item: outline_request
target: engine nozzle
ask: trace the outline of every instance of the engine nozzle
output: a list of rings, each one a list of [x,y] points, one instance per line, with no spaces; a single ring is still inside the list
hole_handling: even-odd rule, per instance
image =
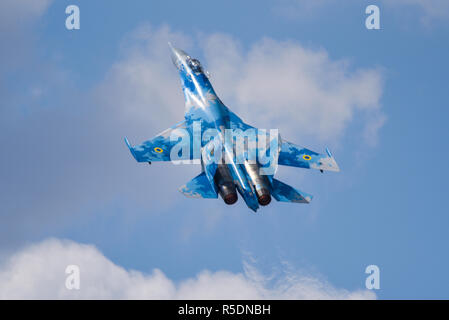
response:
[[[267,177],[259,173],[259,164],[251,164],[246,161],[244,164],[250,180],[254,187],[257,197],[258,203],[262,206],[268,205],[271,201],[271,195],[269,189],[269,183]]]
[[[227,205],[231,205],[237,202],[238,198],[237,194],[235,190],[235,185],[234,188],[232,188],[227,184],[223,184],[219,186],[219,193],[222,198]]]
[[[219,194],[227,205],[231,205],[237,202],[238,198],[235,185],[227,167],[219,164],[216,174],[214,178]]]
[[[264,206],[268,205],[271,201],[271,196],[269,190],[266,189],[266,188],[262,188],[258,190],[256,190],[256,192],[259,204],[262,206]]]

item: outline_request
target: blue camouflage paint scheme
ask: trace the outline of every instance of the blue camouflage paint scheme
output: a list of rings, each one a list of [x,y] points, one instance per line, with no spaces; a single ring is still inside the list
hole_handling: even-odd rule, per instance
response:
[[[178,141],[171,141],[170,137],[172,132],[177,129],[184,129],[188,131],[192,131],[190,127],[185,120],[184,120],[170,128],[165,130],[158,135],[154,138],[150,140],[144,142],[140,145],[133,147],[131,147],[127,138],[125,138],[125,141],[136,161],[141,162],[166,161],[170,161],[170,153],[173,146],[177,144]]]
[[[178,70],[185,99],[185,113],[184,120],[153,138],[137,146],[132,147],[125,137],[125,141],[134,158],[139,162],[170,161],[172,148],[180,141],[169,138],[175,130],[181,129],[188,133],[190,141],[190,153],[185,155],[181,154],[183,160],[197,160],[202,166],[202,173],[180,188],[181,192],[189,197],[202,198],[217,198],[218,191],[214,178],[217,168],[217,163],[213,161],[214,154],[212,150],[222,149],[225,154],[233,154],[234,145],[225,139],[225,129],[239,129],[243,131],[250,129],[259,130],[244,122],[224,105],[215,92],[209,80],[208,73],[204,71],[199,61],[191,57],[183,51],[173,47],[169,44],[171,51],[171,59]],[[281,141],[280,136],[275,141],[278,152],[269,154],[275,154],[271,160],[278,164],[303,168],[310,168],[325,171],[340,171],[337,163],[326,147],[326,154],[321,154],[286,141]],[[248,207],[255,212],[259,209],[259,205],[255,185],[245,166],[236,160],[238,155],[225,163],[227,167],[238,192],[243,198]],[[267,173],[267,179],[271,195],[278,201],[284,202],[307,203],[311,201],[311,196],[273,178],[273,173]],[[200,152],[193,152],[194,126],[199,120],[201,124]],[[216,133],[212,139],[205,139],[203,135],[208,129],[214,129]],[[256,151],[248,147],[247,154]]]
[[[208,180],[207,180],[209,184],[214,191],[215,192],[217,192],[217,188],[214,181],[214,177],[218,167],[217,163],[214,161],[214,157],[213,154],[214,150],[218,149],[219,147],[218,143],[219,141],[214,139],[208,143],[203,147],[202,158],[202,163],[203,171]]]
[[[310,168],[322,170],[333,171],[339,171],[339,168],[336,162],[327,148],[326,149],[327,155],[320,154],[311,150],[299,146],[294,144],[287,141],[283,141],[282,144],[279,157],[278,164],[282,165],[298,167],[303,168]]]
[[[179,188],[181,192],[188,197],[195,198],[217,198],[218,196],[217,192],[212,188],[206,175],[203,171],[202,173],[198,175],[198,176],[191,180],[185,185]]]
[[[313,196],[304,192],[298,190],[276,179],[272,179],[272,195],[277,201],[284,202],[304,203],[308,203],[312,200]]]

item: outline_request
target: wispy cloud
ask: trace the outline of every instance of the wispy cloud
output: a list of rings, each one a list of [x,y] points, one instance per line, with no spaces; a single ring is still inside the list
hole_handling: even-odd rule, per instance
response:
[[[168,40],[180,46],[190,48],[192,44],[192,39],[181,32],[173,31],[169,26],[163,26],[159,28],[154,28],[149,25],[144,25],[131,32],[123,41],[121,47],[122,58],[112,65],[104,80],[95,90],[95,94],[101,105],[112,113],[121,117],[126,121],[133,121],[133,128],[146,128],[144,134],[148,134],[148,127],[156,128],[154,134],[158,133],[157,130],[163,130],[184,118],[184,98],[177,73],[171,61]]]
[[[224,271],[213,272],[205,270],[194,277],[178,281],[171,280],[160,270],[156,269],[148,274],[123,268],[113,263],[93,246],[55,239],[51,239],[22,249],[9,258],[0,266],[0,299],[168,299],[375,299],[377,295],[367,290],[350,291],[336,288],[326,281],[312,276],[306,276],[299,273],[289,273],[274,281],[263,275],[247,263],[243,273],[235,273]],[[80,269],[80,290],[69,290],[65,287],[66,277],[65,272],[67,265],[77,265]]]
[[[403,10],[415,9],[422,22],[429,25],[436,21],[449,21],[449,1],[445,0],[383,0],[383,3],[386,7],[395,8],[402,11]]]
[[[108,106],[120,106],[113,109],[122,110],[124,117],[157,125],[161,123],[161,119],[153,115],[161,112],[165,113],[163,121],[175,121],[181,119],[183,100],[176,73],[168,60],[166,42],[170,40],[181,48],[186,46],[192,56],[205,56],[203,62],[211,73],[214,87],[224,102],[251,124],[263,128],[279,128],[282,134],[286,134],[292,137],[312,137],[328,141],[338,141],[356,114],[364,114],[365,125],[370,127],[368,139],[375,140],[377,131],[381,126],[378,118],[385,118],[382,112],[380,102],[383,78],[380,70],[375,68],[353,69],[348,61],[332,60],[324,49],[320,50],[309,49],[294,41],[280,41],[268,38],[264,38],[251,44],[248,50],[243,49],[240,42],[227,34],[202,34],[200,40],[172,31],[167,27],[156,29],[147,27],[139,29],[132,37],[132,41],[124,58],[113,66],[106,80],[101,87],[101,94]],[[196,49],[189,50],[193,43],[198,43]]]
[[[0,26],[4,27],[8,27],[9,30],[14,30],[23,28],[24,26],[28,26],[45,13],[45,12],[53,0],[3,0],[0,5]]]
[[[214,34],[206,38],[205,47],[206,61],[211,70],[214,83],[219,94],[223,97],[223,101],[228,104],[246,120],[256,126],[264,128],[279,128],[281,135],[288,137],[302,138],[309,137],[327,141],[338,141],[356,115],[364,114],[366,123],[361,127],[368,125],[382,113],[380,101],[382,94],[382,72],[375,68],[369,68],[352,70],[348,61],[332,60],[324,49],[320,50],[309,49],[294,41],[280,41],[268,38],[264,38],[252,44],[249,50],[242,50],[239,42],[225,34]],[[375,136],[377,131],[373,129],[369,134]],[[358,117],[357,122],[362,122]]]
[[[2,85],[1,81],[5,76],[5,72],[20,66],[32,57],[33,43],[35,39],[35,34],[32,29],[33,24],[42,17],[53,0],[2,0],[0,3],[0,43],[1,48],[0,53],[0,90]]]

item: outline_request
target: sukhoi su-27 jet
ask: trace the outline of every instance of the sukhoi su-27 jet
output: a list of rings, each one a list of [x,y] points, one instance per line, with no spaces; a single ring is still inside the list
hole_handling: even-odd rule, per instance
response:
[[[239,194],[250,209],[256,212],[259,207],[268,205],[273,197],[280,202],[308,203],[313,199],[311,195],[294,188],[274,178],[274,175],[278,165],[283,165],[325,171],[339,171],[339,167],[327,147],[324,155],[281,139],[276,130],[261,130],[246,124],[221,101],[215,92],[209,80],[209,74],[202,67],[199,61],[182,50],[175,48],[169,43],[173,63],[178,70],[185,98],[185,115],[183,121],[164,131],[154,138],[132,147],[125,137],[125,142],[137,162],[176,161],[187,163],[200,163],[202,169],[200,174],[179,189],[186,197],[216,199],[219,195],[227,205],[236,203]]]

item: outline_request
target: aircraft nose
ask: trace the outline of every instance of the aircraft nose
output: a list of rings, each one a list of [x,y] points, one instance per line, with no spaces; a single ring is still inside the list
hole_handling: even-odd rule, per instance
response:
[[[174,65],[178,68],[179,68],[180,64],[186,59],[187,55],[183,50],[173,47],[171,43],[169,42],[168,44],[171,50],[171,58]]]

